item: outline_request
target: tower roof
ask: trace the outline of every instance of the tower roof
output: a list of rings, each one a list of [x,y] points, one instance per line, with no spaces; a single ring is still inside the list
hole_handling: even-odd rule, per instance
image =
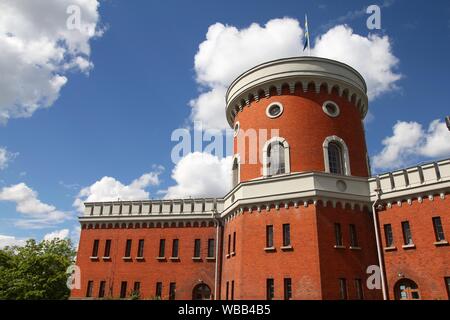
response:
[[[278,94],[281,94],[281,89],[283,85],[288,85],[292,93],[296,85],[302,85],[303,91],[307,91],[309,84],[313,83],[318,93],[322,85],[325,85],[330,94],[334,87],[340,95],[344,94],[348,97],[349,101],[353,101],[360,111],[362,120],[364,118],[368,110],[367,86],[364,79],[358,71],[351,67],[343,63],[333,60],[322,58],[306,56],[308,57],[299,57],[285,58],[267,62],[256,66],[250,69],[239,76],[231,83],[226,94],[226,114],[228,123],[233,126],[234,119],[235,115],[251,102],[252,99],[260,100],[262,91],[268,97],[271,88],[275,87]]]

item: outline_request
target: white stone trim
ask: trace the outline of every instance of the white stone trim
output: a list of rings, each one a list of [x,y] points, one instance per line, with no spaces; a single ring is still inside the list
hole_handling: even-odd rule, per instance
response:
[[[343,155],[344,175],[350,176],[351,174],[350,164],[349,153],[348,148],[344,140],[337,136],[333,135],[326,138],[323,143],[323,150],[324,158],[325,172],[330,173],[329,159],[328,152],[328,147],[331,142],[336,142],[340,144],[342,148]]]
[[[326,115],[327,114],[330,117],[335,118],[339,116],[340,114],[340,108],[338,104],[333,101],[329,100],[328,100],[324,102],[322,106],[322,109]],[[327,104],[332,104],[336,109],[336,113],[334,114],[329,113],[326,107]]]
[[[283,114],[284,110],[284,107],[282,103],[278,102],[271,102],[266,108],[266,116],[271,119],[275,119],[279,117]],[[269,111],[272,106],[275,106],[273,105],[278,105],[280,108],[281,109],[279,114],[274,116],[271,115]]]
[[[274,137],[264,143],[263,152],[263,176],[266,177],[268,176],[268,148],[272,143],[277,142],[281,143],[283,145],[284,149],[285,170],[285,174],[289,174],[291,172],[290,169],[290,148],[288,143],[286,139],[281,137]]]

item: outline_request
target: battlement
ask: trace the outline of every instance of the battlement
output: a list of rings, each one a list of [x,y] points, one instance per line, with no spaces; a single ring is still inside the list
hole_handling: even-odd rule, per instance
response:
[[[396,171],[385,173],[369,179],[371,198],[372,202],[376,200],[376,189],[380,190],[381,198],[383,200],[395,198],[410,198],[414,195],[431,195],[443,193],[450,188],[450,159],[429,163]]]

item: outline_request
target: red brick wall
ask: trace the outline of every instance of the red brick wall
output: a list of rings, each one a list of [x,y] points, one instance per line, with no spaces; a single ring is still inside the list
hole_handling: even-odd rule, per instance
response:
[[[271,129],[279,129],[279,135],[287,140],[290,146],[290,154],[291,172],[314,171],[324,171],[323,143],[326,137],[336,135],[343,139],[347,145],[349,150],[351,173],[356,176],[368,176],[366,156],[366,148],[364,131],[359,112],[354,104],[349,102],[346,98],[340,97],[334,93],[330,95],[322,90],[319,94],[313,92],[301,93],[297,90],[295,95],[291,95],[285,92],[279,96],[273,96],[252,102],[235,116],[242,130],[252,129],[267,129],[269,139]],[[241,162],[246,162],[240,166],[240,181],[246,181],[262,176],[262,157],[257,164],[250,164],[248,155],[240,154]],[[330,99],[340,106],[340,115],[335,118],[330,117],[323,112],[322,103]],[[283,103],[284,111],[280,117],[271,119],[266,116],[266,107],[273,102]],[[238,150],[236,137],[234,147],[234,153],[243,152]],[[261,141],[257,149],[261,152],[265,141]],[[246,138],[245,150],[249,149],[249,142]]]
[[[274,207],[268,212],[264,209],[259,214],[256,210],[251,213],[247,212],[236,217],[225,225],[224,232],[224,246],[223,251],[224,257],[221,287],[222,299],[226,299],[226,282],[235,281],[234,299],[266,299],[266,278],[274,278],[275,299],[284,299],[283,278],[292,278],[292,299],[321,299],[318,247],[315,207],[296,208],[291,205],[288,210],[282,206],[278,211]],[[289,223],[291,230],[291,242],[293,247],[293,251],[282,251],[282,227],[283,223]],[[274,225],[274,240],[275,252],[265,252],[266,243],[266,225]],[[235,230],[237,235],[236,255],[226,259],[228,234],[232,234]]]
[[[371,212],[366,208],[362,211],[357,207],[353,210],[347,206],[344,210],[339,202],[334,209],[330,203],[325,207],[319,204],[317,208],[319,243],[320,271],[323,299],[340,299],[339,279],[343,278],[347,280],[347,290],[349,299],[357,299],[357,292],[354,279],[362,279],[363,295],[364,299],[382,299],[382,294],[381,290],[369,290],[366,285],[367,277],[369,276],[366,272],[368,266],[373,265],[378,265],[374,227]],[[361,249],[350,249],[350,224],[354,224],[356,228],[356,232],[358,240],[358,245]],[[344,248],[336,248],[334,223],[340,223]]]
[[[436,240],[432,221],[432,217],[440,216],[447,241],[450,239],[450,202],[448,193],[444,201],[437,195],[432,202],[426,196],[421,204],[415,198],[410,206],[405,201],[400,208],[394,203],[391,209],[387,208],[379,213],[379,221],[383,247],[386,247],[383,224],[392,224],[395,251],[384,252],[384,258],[389,289],[389,299],[395,299],[394,289],[395,285],[400,278],[399,274],[414,281],[418,285],[420,293],[422,299],[449,299],[443,277],[450,277],[450,247],[433,245]],[[413,240],[416,247],[412,249],[401,248],[404,243],[401,225],[401,221],[409,221]]]
[[[211,288],[211,292],[214,293],[214,279],[215,261],[207,261],[207,243],[209,238],[215,238],[216,232],[216,227],[166,227],[168,228],[110,229],[82,229],[77,258],[77,264],[81,270],[81,289],[72,291],[72,298],[82,298],[86,296],[87,284],[89,280],[94,280],[93,298],[98,296],[99,285],[101,280],[105,280],[113,285],[113,298],[119,298],[121,281],[128,281],[128,291],[132,290],[135,281],[141,281],[141,298],[146,299],[154,298],[156,289],[156,282],[163,282],[163,300],[168,298],[170,282],[176,282],[176,299],[192,299],[192,291],[196,284],[201,280]],[[175,237],[179,239],[179,253],[180,261],[176,262],[169,260],[172,250],[172,241]],[[194,242],[196,238],[201,239],[201,253],[202,261],[194,262],[192,258],[194,254]],[[159,242],[161,238],[166,239],[165,255],[168,260],[160,262],[156,258],[159,252]],[[126,239],[132,239],[132,261],[127,262],[122,259],[125,252]],[[136,260],[138,243],[139,239],[145,239],[144,257],[145,261],[140,262]],[[99,254],[100,259],[96,261],[90,261],[94,239],[100,239]],[[112,239],[111,254],[111,261],[102,261],[104,250],[106,239]]]

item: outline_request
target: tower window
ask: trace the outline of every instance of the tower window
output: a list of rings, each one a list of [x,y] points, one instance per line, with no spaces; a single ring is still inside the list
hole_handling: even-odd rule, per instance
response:
[[[175,282],[171,282],[169,285],[169,300],[175,300],[176,292],[176,284]]]
[[[271,248],[274,247],[273,236],[273,226],[271,225],[267,225],[266,228],[266,246],[267,248]]]
[[[347,285],[347,280],[344,278],[340,278],[339,281],[340,296],[341,300],[347,300],[348,296]]]
[[[350,224],[349,226],[350,230],[350,246],[353,247],[357,247],[359,246],[358,241],[356,227],[354,224]]]
[[[273,300],[274,296],[274,279],[270,279],[270,278],[266,280],[266,294],[267,300]]]
[[[238,134],[240,129],[240,123],[238,122],[236,122],[234,126],[234,136],[235,138]]]
[[[283,174],[286,172],[285,163],[285,152],[283,144],[280,142],[275,142],[271,144],[270,144],[267,151],[268,161],[268,175],[274,175]]]
[[[444,231],[442,225],[441,218],[439,217],[433,217],[432,220],[435,233],[436,241],[444,241],[445,239]]]
[[[269,105],[266,110],[266,115],[270,118],[276,118],[280,116],[283,112],[283,106],[279,103],[273,103]]]
[[[124,257],[128,258],[131,257],[131,251],[132,241],[131,239],[127,239],[126,242],[125,253]]]
[[[283,224],[283,246],[286,247],[290,246],[291,245],[290,232],[290,224]]]
[[[179,241],[178,239],[174,239],[172,245],[172,258],[178,258],[179,254]]]
[[[194,244],[194,258],[200,258],[201,240],[199,239],[195,239]]]
[[[386,247],[392,247],[394,243],[393,236],[392,228],[391,224],[386,224],[384,225],[384,229],[385,237]]]
[[[284,281],[284,300],[290,300],[292,297],[292,282],[291,278],[285,278]]]
[[[159,257],[161,258],[165,256],[165,239],[160,239],[159,253]]]
[[[127,283],[126,281],[122,281],[121,283],[120,296],[121,299],[126,298],[127,292]]]
[[[342,151],[341,147],[338,143],[334,142],[330,142],[328,146],[328,150],[329,166],[330,173],[337,174],[341,175],[344,174],[343,162]]]
[[[208,258],[214,258],[215,256],[214,249],[215,251],[215,239],[208,239]]]
[[[336,246],[343,246],[343,242],[342,235],[341,227],[340,223],[336,223],[334,224],[335,234],[335,242]]]
[[[233,187],[237,185],[239,182],[239,162],[237,157],[233,159],[232,174],[232,179]]]
[[[335,103],[331,101],[327,101],[323,104],[322,108],[325,113],[329,116],[331,117],[335,117],[339,116],[340,112],[339,106]]]
[[[111,241],[109,238],[108,241],[107,239],[105,245],[104,256],[105,258],[109,258],[110,257]]]
[[[404,221],[403,223],[402,221],[402,228],[404,240],[404,244],[407,245],[413,245],[413,241],[411,232],[410,225],[408,221]]]
[[[99,240],[94,240],[92,253],[92,257],[95,257],[95,259],[98,255],[99,244]]]
[[[144,255],[144,239],[140,239],[138,243],[138,252],[137,257],[138,257],[142,258]]]
[[[162,295],[162,282],[157,282],[156,285],[155,297],[158,299],[161,299]]]
[[[93,282],[91,279],[89,282],[88,280],[86,295],[86,297],[92,297],[93,287]]]

